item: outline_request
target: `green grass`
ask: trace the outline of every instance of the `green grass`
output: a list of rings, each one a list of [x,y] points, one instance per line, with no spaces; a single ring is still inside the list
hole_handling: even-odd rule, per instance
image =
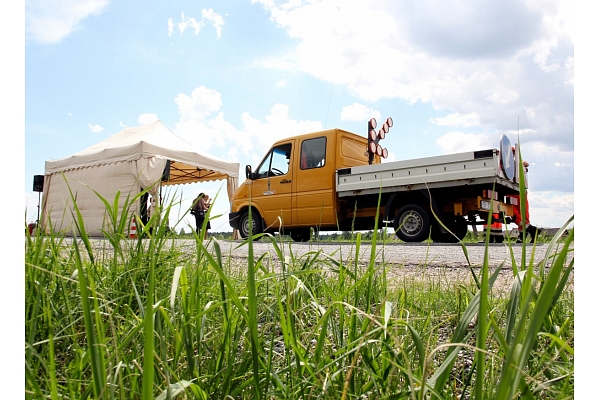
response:
[[[106,229],[109,241],[92,241],[82,232],[73,242],[58,234],[26,238],[25,259],[26,304],[25,347],[25,397],[29,399],[382,399],[559,399],[574,398],[574,298],[571,286],[573,263],[565,262],[573,242],[573,230],[558,244],[559,235],[551,240],[544,261],[537,266],[525,258],[524,246],[510,247],[514,280],[509,295],[493,290],[499,270],[488,271],[487,263],[473,270],[472,280],[451,283],[439,277],[392,278],[391,270],[403,267],[374,261],[380,242],[375,234],[371,237],[372,260],[364,265],[356,255],[343,260],[338,252],[326,255],[321,249],[297,257],[283,238],[264,234],[263,240],[271,244],[269,253],[255,254],[250,240],[248,259],[238,260],[223,252],[218,241],[196,240],[195,250],[184,250],[175,236],[168,235],[163,221],[148,239],[129,239],[120,221],[131,219],[107,202],[107,209],[115,211]],[[358,250],[364,238],[358,233],[353,242]]]

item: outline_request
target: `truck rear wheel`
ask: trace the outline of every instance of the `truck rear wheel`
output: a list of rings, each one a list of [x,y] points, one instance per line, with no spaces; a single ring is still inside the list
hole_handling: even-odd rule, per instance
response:
[[[413,204],[402,206],[396,214],[394,221],[394,227],[397,237],[406,242],[421,242],[428,238],[430,229],[430,218],[428,213],[420,206]]]
[[[239,231],[241,236],[245,239],[256,234],[260,233],[261,229],[260,228],[261,223],[260,222],[260,216],[256,212],[252,211],[252,223],[250,228],[250,217],[248,212],[242,213],[239,224]]]
[[[310,228],[305,228],[307,229],[295,229],[290,231],[290,235],[292,239],[293,240],[297,242],[305,242],[310,240]]]

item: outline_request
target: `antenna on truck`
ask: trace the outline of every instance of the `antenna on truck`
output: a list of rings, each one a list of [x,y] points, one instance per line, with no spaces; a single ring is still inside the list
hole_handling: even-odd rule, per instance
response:
[[[391,117],[388,117],[386,121],[381,128],[378,133],[374,132],[377,125],[375,118],[371,118],[368,122],[368,132],[367,136],[368,140],[368,145],[367,152],[369,165],[371,165],[373,161],[375,154],[379,155],[380,157],[387,158],[388,156],[388,152],[387,148],[383,148],[379,145],[379,141],[385,138],[385,136],[393,125],[393,121]]]

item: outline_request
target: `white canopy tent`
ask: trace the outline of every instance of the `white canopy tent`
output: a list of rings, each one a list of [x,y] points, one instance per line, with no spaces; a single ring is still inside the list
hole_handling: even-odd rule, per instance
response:
[[[98,194],[112,204],[118,191],[120,191],[119,207],[121,212],[128,195],[132,198],[145,188],[153,196],[159,195],[160,185],[182,184],[226,179],[228,196],[230,201],[238,185],[239,163],[227,162],[194,150],[189,144],[174,134],[160,120],[146,125],[126,129],[94,145],[71,156],[56,160],[46,161],[44,182],[41,225],[44,231],[65,231],[67,235],[72,234],[73,216],[72,193],[85,223],[86,232],[92,236],[101,236],[103,228],[107,227],[106,208]],[[142,204],[138,201],[128,210],[130,214],[140,215]]]

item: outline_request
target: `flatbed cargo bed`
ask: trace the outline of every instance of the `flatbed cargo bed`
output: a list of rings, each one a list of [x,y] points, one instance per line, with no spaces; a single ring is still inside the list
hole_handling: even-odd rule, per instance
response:
[[[376,164],[340,169],[336,171],[336,190],[339,197],[344,197],[369,194],[384,193],[459,186],[466,185],[493,184],[513,189],[518,193],[519,184],[504,178],[499,168],[499,151],[495,149],[479,151],[469,152]]]

